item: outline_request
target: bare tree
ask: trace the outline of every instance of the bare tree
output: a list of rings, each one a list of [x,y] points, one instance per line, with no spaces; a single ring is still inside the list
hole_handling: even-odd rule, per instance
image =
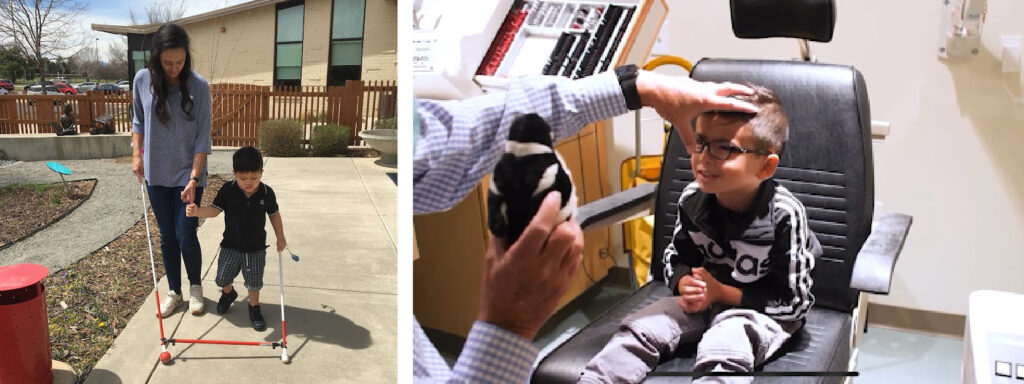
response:
[[[20,48],[30,63],[38,70],[41,87],[45,95],[45,76],[44,65],[47,59],[76,53],[83,46],[87,35],[78,30],[80,23],[79,16],[86,11],[86,4],[76,0],[0,0],[0,34],[11,40],[12,44]]]
[[[129,78],[131,77],[130,68],[128,63],[127,44],[123,38],[110,43],[108,46],[108,50],[109,62],[105,68],[104,77],[106,78],[108,74],[113,74],[113,78],[117,79],[127,74]]]
[[[68,58],[67,62],[71,70],[77,73],[83,74],[88,78],[94,77],[101,66],[99,59],[99,53],[97,48],[93,45],[89,45],[84,47],[76,54]]]
[[[165,23],[182,18],[186,10],[186,6],[183,0],[155,0],[145,7],[145,20],[140,16],[135,14],[134,10],[129,10],[130,24],[135,25]]]

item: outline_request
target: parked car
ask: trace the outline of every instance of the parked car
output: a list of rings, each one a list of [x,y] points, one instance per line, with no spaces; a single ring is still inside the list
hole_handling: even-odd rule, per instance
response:
[[[33,95],[42,95],[42,88],[37,84],[29,87],[26,94]],[[59,89],[52,85],[46,86],[46,91],[48,95],[52,94],[55,95],[64,94]]]
[[[78,93],[78,92],[75,88],[68,85],[64,83],[57,83],[53,86],[58,89],[61,93],[74,95]]]
[[[57,83],[65,83],[65,84],[69,81],[67,77],[63,76],[58,76],[54,78],[53,81]]]
[[[122,80],[117,83],[117,86],[126,92],[130,91],[130,82],[127,80]]]
[[[13,82],[7,79],[0,79],[0,88],[6,89],[4,90],[6,91],[13,91],[14,87]]]
[[[34,82],[34,83],[24,86],[24,91],[29,91],[30,87],[37,86],[41,84],[38,82]],[[46,84],[49,85],[54,85],[55,83],[51,81],[47,81]]]
[[[8,94],[8,90],[6,88],[2,87],[0,87],[0,95],[4,95]]]
[[[96,82],[84,82],[80,83],[74,87],[78,92],[82,93],[94,90],[97,84]]]
[[[126,92],[118,86],[114,84],[106,83],[98,84],[92,92],[100,92],[104,94],[115,94],[120,95]]]

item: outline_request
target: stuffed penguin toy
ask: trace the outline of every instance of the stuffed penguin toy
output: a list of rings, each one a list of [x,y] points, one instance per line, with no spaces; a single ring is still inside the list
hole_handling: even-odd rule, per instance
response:
[[[539,116],[533,113],[517,117],[511,124],[505,152],[494,169],[488,191],[488,225],[493,235],[503,239],[507,248],[515,243],[539,209],[541,202],[550,191],[559,191],[562,197],[559,214],[559,220],[567,220],[576,215],[577,200],[575,190],[569,171],[560,155],[553,149],[553,134],[550,126]]]

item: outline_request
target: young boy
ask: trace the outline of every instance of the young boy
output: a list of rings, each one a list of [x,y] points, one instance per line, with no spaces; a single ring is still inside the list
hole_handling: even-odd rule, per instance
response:
[[[663,298],[623,320],[620,330],[588,364],[581,378],[580,383],[611,382],[641,382],[661,358],[674,355],[680,344],[699,341],[694,371],[722,371],[749,372],[776,352],[803,324],[803,318],[813,304],[811,271],[821,251],[819,243],[808,227],[805,208],[789,191],[771,179],[788,137],[788,122],[775,95],[766,88],[748,85],[756,92],[752,95],[736,97],[760,107],[757,114],[708,112],[696,119],[697,148],[690,161],[696,180],[684,189],[678,203],[678,215],[672,241],[664,250],[665,279],[675,295]],[[705,377],[693,381],[726,379],[730,382],[751,382],[751,377]]]
[[[276,235],[278,252],[283,251],[286,245],[281,216],[273,189],[260,182],[263,171],[263,159],[258,150],[252,146],[239,149],[233,154],[233,171],[235,180],[222,186],[210,207],[199,207],[190,203],[186,208],[186,216],[212,218],[225,211],[225,228],[221,244],[216,282],[223,290],[217,305],[217,313],[225,313],[238,295],[231,284],[241,270],[249,296],[249,315],[252,326],[256,331],[263,331],[266,327],[259,304],[259,292],[263,284],[266,242],[265,220],[268,215]]]

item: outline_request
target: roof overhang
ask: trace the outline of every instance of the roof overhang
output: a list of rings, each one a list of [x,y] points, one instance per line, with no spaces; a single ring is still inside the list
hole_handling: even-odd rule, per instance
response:
[[[256,0],[239,4],[233,6],[195,15],[172,21],[171,22],[182,26],[208,20],[217,18],[266,6],[285,2],[291,0]],[[119,25],[91,24],[91,29],[97,31],[121,35],[136,34],[147,34],[155,32],[162,24],[131,25]]]

